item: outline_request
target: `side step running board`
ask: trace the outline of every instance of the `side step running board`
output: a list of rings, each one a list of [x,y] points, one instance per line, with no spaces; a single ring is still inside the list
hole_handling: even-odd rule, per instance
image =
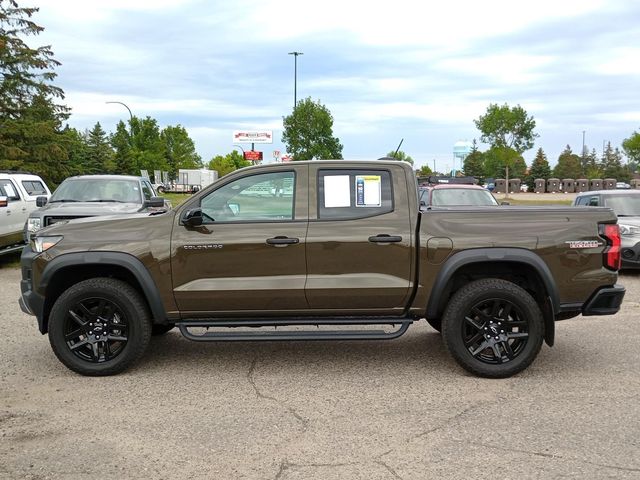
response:
[[[193,341],[270,341],[295,340],[385,340],[398,338],[406,332],[413,320],[403,317],[399,318],[381,317],[379,318],[359,318],[339,319],[317,318],[275,319],[244,319],[213,321],[185,321],[176,323],[184,337]],[[192,333],[189,328],[218,328],[255,327],[314,326],[320,325],[362,326],[379,325],[392,325],[398,327],[392,331],[359,329],[341,330],[306,330],[280,331],[274,330],[255,332],[244,331],[240,332],[213,332],[207,331],[201,334]]]

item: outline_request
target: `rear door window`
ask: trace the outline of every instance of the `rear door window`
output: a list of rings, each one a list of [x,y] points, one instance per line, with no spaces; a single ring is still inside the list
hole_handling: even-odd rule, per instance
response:
[[[42,182],[35,180],[26,180],[22,181],[22,185],[29,196],[47,195],[47,192]]]
[[[363,218],[385,214],[393,211],[393,196],[390,173],[386,170],[366,170],[354,169],[352,170],[319,170],[318,175],[318,211],[320,220],[341,220]]]

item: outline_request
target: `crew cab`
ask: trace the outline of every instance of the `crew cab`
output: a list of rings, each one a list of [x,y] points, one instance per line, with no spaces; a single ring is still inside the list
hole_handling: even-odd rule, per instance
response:
[[[620,236],[615,214],[609,208],[546,207],[444,207],[420,212],[416,178],[409,164],[395,161],[358,162],[338,160],[262,165],[239,170],[220,179],[173,210],[154,216],[136,214],[107,218],[91,217],[50,226],[37,232],[22,255],[21,308],[36,316],[41,333],[47,333],[55,355],[69,368],[84,375],[107,375],[121,372],[143,355],[152,333],[163,333],[176,326],[186,338],[196,341],[315,340],[373,340],[398,338],[415,322],[425,318],[441,334],[448,350],[462,367],[476,375],[496,378],[514,375],[532,363],[544,342],[553,346],[555,321],[580,315],[611,315],[618,311],[626,290],[617,283],[620,260]]]
[[[29,214],[37,208],[36,201],[37,197],[48,198],[51,194],[45,182],[39,176],[27,173],[4,171],[0,173],[0,254],[16,251],[24,248],[23,228]]]

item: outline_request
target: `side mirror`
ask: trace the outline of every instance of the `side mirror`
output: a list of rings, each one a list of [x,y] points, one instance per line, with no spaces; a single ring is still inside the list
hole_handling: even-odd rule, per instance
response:
[[[195,208],[197,209],[188,210],[183,214],[182,221],[186,226],[195,227],[202,225],[203,221],[203,217],[202,212],[200,208]]]
[[[42,207],[46,205],[48,201],[47,197],[45,196],[38,196],[36,199],[36,206],[38,207]]]
[[[7,207],[8,205],[8,198],[5,196],[0,196],[0,207]]]
[[[506,206],[510,205],[510,202],[506,202],[502,201],[500,205],[508,205]]]
[[[421,207],[426,206],[426,203],[423,199],[422,201],[421,199],[420,204]]]
[[[143,208],[151,207],[158,208],[162,207],[165,205],[165,201],[163,197],[152,197],[149,199],[144,201]]]

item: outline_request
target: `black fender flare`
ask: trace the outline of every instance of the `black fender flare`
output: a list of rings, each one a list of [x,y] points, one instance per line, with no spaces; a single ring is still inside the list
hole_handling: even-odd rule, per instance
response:
[[[40,279],[40,291],[46,292],[50,282],[63,269],[76,266],[101,265],[101,266],[110,265],[121,267],[129,271],[137,280],[151,311],[152,317],[157,321],[163,322],[168,318],[157,287],[150,273],[139,259],[132,255],[120,252],[100,251],[71,253],[60,255],[47,264]]]
[[[552,346],[554,342],[554,327],[555,313],[560,311],[560,300],[555,280],[547,264],[535,253],[527,249],[503,247],[496,247],[492,248],[481,248],[464,250],[454,254],[445,262],[437,275],[431,291],[426,312],[426,318],[439,318],[442,313],[440,307],[445,288],[449,281],[460,268],[473,263],[499,262],[518,263],[529,265],[538,273],[544,285],[551,309],[551,315],[545,319],[545,341]]]

